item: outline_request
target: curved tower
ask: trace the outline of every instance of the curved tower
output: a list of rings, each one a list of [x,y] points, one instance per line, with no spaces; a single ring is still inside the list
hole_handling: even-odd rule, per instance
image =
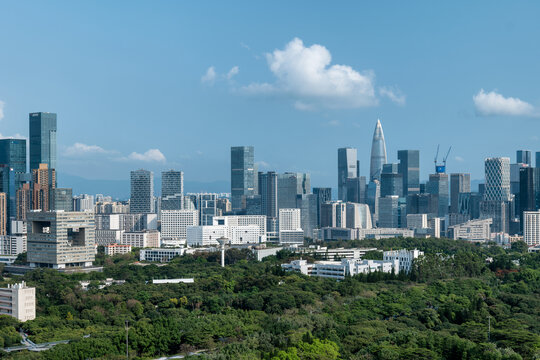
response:
[[[373,181],[375,179],[380,180],[380,178],[383,166],[387,161],[387,157],[385,141],[381,123],[378,118],[374,133],[372,143],[371,155],[370,168],[370,181]]]

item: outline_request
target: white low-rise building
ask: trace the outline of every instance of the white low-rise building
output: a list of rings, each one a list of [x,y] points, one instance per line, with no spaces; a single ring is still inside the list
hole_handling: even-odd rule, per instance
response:
[[[284,270],[291,271],[296,271],[306,275],[343,280],[347,276],[354,276],[360,274],[365,274],[378,271],[397,274],[399,266],[399,260],[372,260],[350,259],[343,259],[340,261],[321,261],[311,264],[304,260],[294,260],[288,264],[282,264],[281,266]]]
[[[122,236],[121,245],[130,245],[137,248],[160,247],[160,232],[156,230],[145,230],[147,231],[135,232],[124,232]]]
[[[20,283],[11,285],[6,288],[0,288],[0,315],[8,315],[18,319],[18,320],[22,322],[35,319],[36,315],[35,287],[28,287],[24,281]]]
[[[26,235],[4,235],[0,237],[0,255],[17,255],[27,251],[27,239]]]
[[[175,257],[184,255],[186,249],[182,248],[153,248],[149,249],[142,249],[140,252],[140,261],[161,262],[168,262]]]
[[[413,261],[419,257],[425,254],[417,249],[411,250],[402,249],[400,250],[387,251],[383,252],[383,260],[386,261],[395,261],[395,260],[399,261],[399,270],[407,273],[411,272]]]
[[[107,244],[109,245],[104,245],[104,251],[105,255],[109,256],[113,256],[117,254],[127,254],[131,253],[132,247],[131,245],[113,244]]]
[[[410,237],[414,237],[414,230],[409,229],[393,228],[378,228],[374,229],[356,229],[356,239],[360,240],[365,239],[380,239],[398,237],[403,237],[405,238]]]
[[[228,230],[229,232],[227,236],[233,242],[233,232],[238,228],[242,229],[243,227],[250,226],[256,226],[258,230],[258,241],[256,242],[262,243],[266,242],[267,238],[267,220],[266,216],[262,215],[233,215],[229,216],[214,216],[212,220],[214,226],[228,226]]]
[[[486,242],[491,241],[491,229],[492,219],[488,218],[490,219],[472,220],[465,223],[449,226],[449,237],[455,240],[459,239],[474,242]]]

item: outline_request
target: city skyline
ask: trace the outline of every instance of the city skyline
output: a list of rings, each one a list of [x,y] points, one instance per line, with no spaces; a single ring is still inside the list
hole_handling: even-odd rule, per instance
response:
[[[517,148],[540,150],[540,141],[534,134],[540,130],[536,117],[540,90],[535,83],[523,79],[534,79],[540,70],[534,56],[516,56],[538,53],[538,46],[523,40],[540,32],[534,17],[538,4],[528,4],[521,7],[490,3],[490,17],[483,16],[486,3],[471,4],[465,15],[457,4],[431,5],[440,10],[427,17],[421,5],[395,4],[395,12],[388,13],[380,4],[351,4],[348,11],[324,9],[335,29],[331,37],[319,27],[320,3],[307,10],[295,3],[285,15],[259,5],[247,6],[254,16],[234,24],[224,15],[231,11],[220,3],[204,17],[199,5],[164,3],[154,6],[151,13],[140,3],[131,4],[130,18],[121,29],[114,20],[125,11],[125,3],[120,2],[100,11],[80,3],[67,7],[43,6],[38,3],[1,5],[2,13],[23,14],[33,26],[21,28],[16,16],[7,17],[0,26],[3,47],[0,69],[1,135],[28,134],[25,118],[34,110],[58,113],[58,170],[60,182],[63,173],[93,179],[125,179],[129,171],[146,166],[155,173],[172,168],[184,171],[187,179],[228,181],[227,151],[231,145],[248,143],[256,147],[259,170],[311,172],[314,186],[335,186],[335,148],[357,147],[361,176],[369,177],[370,130],[378,117],[384,125],[389,162],[396,162],[397,150],[414,148],[420,150],[420,179],[426,181],[437,145],[453,148],[448,164],[448,172],[471,173],[471,179],[482,179],[482,162],[487,157],[512,156]],[[304,85],[309,74],[299,72],[293,61],[312,58],[308,55],[321,55],[323,75],[344,67],[364,82],[352,82],[354,92],[339,97],[335,88],[321,86],[322,94],[313,94]],[[252,21],[263,14],[279,18],[282,25],[277,32],[266,32],[267,21]],[[25,45],[44,55],[33,57],[16,50]],[[412,7],[413,21],[400,17],[402,6]],[[199,42],[187,36],[193,29],[199,31]],[[149,26],[142,29],[135,25],[142,16]],[[194,137],[185,134],[205,135],[204,147]],[[300,29],[294,21],[301,12],[304,20]],[[263,137],[255,124],[267,124]],[[101,30],[88,33],[98,23]],[[275,138],[284,146],[275,148]],[[200,27],[201,19],[210,27]],[[45,21],[58,26],[43,26]],[[62,31],[68,25],[70,34]],[[19,85],[32,82],[32,87]],[[167,60],[160,54],[167,51]]]

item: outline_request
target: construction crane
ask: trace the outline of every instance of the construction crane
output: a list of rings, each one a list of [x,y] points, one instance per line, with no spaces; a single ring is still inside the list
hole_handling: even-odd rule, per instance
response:
[[[435,164],[435,170],[437,174],[441,173],[445,173],[446,169],[446,162],[452,147],[450,146],[444,158],[443,159],[443,163],[442,165],[437,163],[440,146],[441,145],[438,145],[436,154],[434,162]]]

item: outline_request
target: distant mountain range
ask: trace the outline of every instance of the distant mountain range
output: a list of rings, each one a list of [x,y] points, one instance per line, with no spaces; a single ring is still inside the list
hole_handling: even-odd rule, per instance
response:
[[[114,199],[127,200],[130,196],[130,179],[121,180],[88,179],[73,175],[61,173],[58,176],[58,187],[73,188],[73,194],[98,194],[111,195]],[[184,193],[206,192],[219,193],[230,192],[230,182],[226,181],[200,182],[196,181],[184,181]],[[161,190],[161,177],[154,177],[154,183],[155,195],[159,197]]]

